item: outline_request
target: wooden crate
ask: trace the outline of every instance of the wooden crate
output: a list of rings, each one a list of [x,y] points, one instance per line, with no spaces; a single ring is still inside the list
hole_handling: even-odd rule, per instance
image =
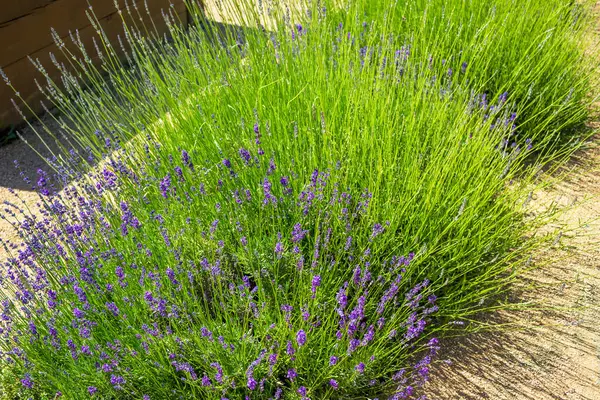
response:
[[[69,32],[78,31],[88,53],[96,64],[98,61],[92,39],[96,32],[85,13],[89,8],[87,0],[9,0],[0,6],[0,65],[14,86],[32,109],[28,112],[22,107],[28,114],[41,112],[42,108],[40,102],[43,98],[34,81],[36,77],[41,84],[46,81],[30,62],[28,56],[41,62],[53,79],[58,79],[60,75],[52,63],[49,54],[53,53],[59,62],[67,61],[54,43],[51,33],[51,27],[60,36],[67,47],[74,50],[75,46],[69,36]],[[117,13],[113,0],[90,0],[93,11],[111,42],[119,49],[118,34],[123,39],[123,28],[121,16]],[[160,33],[166,32],[166,25],[162,16],[162,11],[167,9],[172,3],[175,12],[183,22],[187,21],[187,11],[183,0],[146,0],[153,19]],[[11,98],[15,98],[15,93],[0,80],[0,131],[11,125],[22,123],[22,118],[12,104]],[[144,0],[127,0],[131,4],[135,1],[143,18],[149,21],[145,9]],[[124,10],[124,0],[118,0],[120,5]],[[139,24],[139,18],[134,21]]]

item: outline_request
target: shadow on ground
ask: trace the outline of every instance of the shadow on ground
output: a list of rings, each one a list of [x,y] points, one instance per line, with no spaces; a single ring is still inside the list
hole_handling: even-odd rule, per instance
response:
[[[574,307],[584,307],[578,310],[550,310],[507,312],[500,314],[493,323],[518,324],[522,329],[505,330],[473,334],[466,337],[450,339],[441,342],[444,349],[441,357],[452,361],[452,365],[439,365],[435,372],[435,380],[427,390],[431,399],[499,399],[532,400],[561,399],[595,400],[600,399],[600,365],[599,350],[600,326],[598,322],[598,314],[589,308],[598,303],[598,280],[593,284],[584,277],[561,290],[562,285],[558,283],[573,271],[558,270],[554,271],[545,270],[544,278],[556,281],[552,290],[531,291],[533,297],[537,291],[541,295],[553,295],[557,308],[561,302]]]
[[[20,139],[13,140],[7,144],[0,146],[0,188],[9,188],[28,191],[32,190],[31,184],[27,184],[21,175],[21,171],[33,179],[38,169],[48,170],[48,166],[43,157],[47,158],[51,156],[51,151],[46,148],[38,137],[31,128],[26,125],[16,129],[27,142]],[[58,132],[58,128],[56,122],[54,125],[49,117],[43,117],[45,123]],[[15,166],[15,160],[19,163],[20,167],[18,170]],[[35,123],[34,125],[39,130],[40,123]]]

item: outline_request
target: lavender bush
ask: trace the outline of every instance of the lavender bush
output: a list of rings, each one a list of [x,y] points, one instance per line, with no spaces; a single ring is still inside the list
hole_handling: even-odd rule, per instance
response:
[[[414,253],[383,258],[377,253],[390,225],[384,222],[368,226],[365,220],[372,196],[368,190],[357,193],[343,190],[335,179],[336,171],[314,171],[308,183],[274,172],[276,165],[248,158],[243,148],[237,161],[225,158],[209,172],[197,167],[188,153],[183,150],[171,174],[159,180],[148,173],[161,165],[148,162],[148,167],[135,171],[123,164],[121,153],[88,183],[67,188],[62,195],[51,191],[45,174],[40,170],[36,184],[40,194],[40,217],[29,215],[16,205],[7,205],[6,212],[19,219],[24,245],[4,264],[3,293],[14,293],[2,302],[2,358],[22,372],[21,383],[25,394],[39,387],[72,397],[163,398],[287,398],[293,395],[316,398],[385,395],[392,398],[409,398],[429,379],[429,365],[438,350],[438,340],[425,333],[426,326],[439,309],[428,279],[416,281],[409,276]],[[131,179],[146,193],[140,201],[153,205],[152,209],[121,200],[120,186]],[[261,186],[244,188],[236,186],[248,171],[259,171],[265,175]],[[261,214],[262,226],[247,226],[250,215]],[[217,215],[190,212],[200,205]]]
[[[408,248],[412,241],[401,241],[398,219],[408,221],[412,214],[398,215],[395,221],[379,220],[372,191],[345,186],[348,173],[342,160],[323,170],[314,169],[305,183],[295,170],[284,169],[263,151],[260,130],[258,124],[248,128],[256,138],[253,144],[220,156],[217,162],[197,160],[194,150],[170,152],[148,136],[144,153],[124,149],[111,135],[102,134],[105,155],[95,170],[59,192],[54,183],[76,173],[77,167],[51,175],[41,170],[34,179],[25,178],[39,194],[39,213],[31,213],[16,202],[6,202],[3,215],[17,226],[24,244],[3,243],[12,257],[2,265],[2,357],[20,382],[16,394],[77,397],[188,398],[337,398],[352,397],[414,398],[426,382],[439,345],[435,333],[457,317],[465,317],[471,312],[464,304],[501,288],[512,278],[506,271],[520,265],[519,255],[531,247],[515,250],[511,258],[480,263],[471,271],[454,244],[451,260],[446,249],[421,249],[416,257]],[[506,160],[520,161],[528,152],[487,143],[488,152],[499,161],[491,181],[506,182]],[[492,130],[483,109],[476,111],[480,133],[509,134],[513,114],[497,111]],[[465,205],[459,206],[446,228],[453,231],[463,224],[471,225]],[[488,243],[505,243],[503,236],[488,238]],[[93,155],[81,155],[79,162],[90,161]],[[519,220],[512,228],[507,233],[519,232]]]
[[[527,200],[544,157],[557,151],[553,144],[585,119],[589,71],[574,43],[584,34],[584,22],[578,6],[531,2],[475,1],[446,6],[437,2],[416,2],[390,9],[367,2],[273,5],[224,2],[217,6],[222,18],[244,26],[224,27],[207,18],[190,2],[193,24],[184,31],[167,10],[171,39],[148,41],[137,23],[126,24],[123,49],[131,65],[125,65],[101,32],[95,50],[82,48],[79,56],[57,41],[80,76],[62,67],[64,89],[50,79],[39,88],[62,114],[57,120],[64,136],[47,170],[27,180],[39,194],[39,212],[31,212],[19,199],[6,203],[1,215],[14,223],[23,243],[2,242],[10,256],[0,274],[2,309],[0,351],[6,397],[73,398],[419,398],[438,350],[438,338],[454,326],[468,326],[476,313],[501,307],[502,297],[544,239],[529,235],[541,219],[525,219]],[[124,16],[144,12],[127,5]],[[103,62],[93,67],[90,50]]]

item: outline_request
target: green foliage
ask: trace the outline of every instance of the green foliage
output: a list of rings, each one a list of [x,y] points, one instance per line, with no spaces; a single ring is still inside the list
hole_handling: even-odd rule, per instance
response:
[[[526,219],[527,201],[537,172],[548,160],[569,152],[587,115],[591,67],[578,42],[586,35],[585,9],[574,2],[529,0],[414,1],[382,5],[378,2],[320,3],[256,7],[249,2],[221,2],[221,18],[242,26],[219,25],[190,3],[193,23],[184,30],[168,15],[171,39],[143,40],[153,27],[127,25],[128,65],[119,60],[119,52],[100,37],[101,67],[91,65],[92,48],[69,58],[77,73],[64,72],[65,90],[50,81],[44,90],[51,104],[63,113],[59,123],[67,137],[50,165],[70,189],[63,195],[52,193],[42,172],[37,180],[50,230],[23,211],[9,211],[28,248],[7,263],[1,291],[12,332],[21,332],[25,340],[6,334],[0,348],[13,363],[6,376],[23,378],[29,372],[35,388],[85,399],[91,386],[102,396],[166,398],[171,395],[193,396],[270,397],[278,387],[286,398],[301,397],[302,386],[312,398],[351,398],[402,393],[425,382],[423,354],[435,355],[431,338],[441,336],[456,323],[469,323],[475,313],[504,306],[503,295],[546,239],[529,236],[540,219]],[[359,319],[359,333],[338,339],[337,293],[350,281],[349,310],[364,301],[370,313]],[[385,325],[358,351],[346,351],[352,342],[378,323],[374,311],[399,274],[403,278],[385,317],[396,325]],[[307,345],[294,356],[284,352],[285,342],[295,340],[300,328],[308,334]],[[248,370],[266,378],[266,392],[253,390]],[[370,271],[374,283],[354,283],[356,267]],[[308,231],[301,245],[289,237],[297,224]],[[236,351],[227,350],[201,327],[235,345]],[[278,352],[280,359],[269,372],[265,352]],[[224,369],[227,382],[216,384],[214,361]],[[418,318],[427,328],[414,337],[409,333]],[[7,387],[8,399],[25,390],[19,384]],[[403,367],[411,371],[406,381],[392,379]],[[103,350],[116,365],[101,369]],[[390,265],[393,256],[411,258],[405,265]],[[419,305],[412,304],[410,292],[420,287]],[[337,354],[343,361],[331,369],[329,357]],[[176,308],[159,311],[157,298]],[[201,384],[202,373],[211,377],[211,387]],[[295,309],[291,317],[280,307],[286,303]],[[360,361],[366,363],[366,373],[356,373]],[[289,379],[289,368],[298,370],[298,379]],[[301,309],[306,308],[314,319],[303,319]],[[394,329],[405,339],[390,340]],[[87,304],[83,318],[74,315]]]

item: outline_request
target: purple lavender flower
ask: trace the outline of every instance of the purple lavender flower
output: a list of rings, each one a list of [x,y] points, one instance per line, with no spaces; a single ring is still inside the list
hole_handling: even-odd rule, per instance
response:
[[[270,175],[276,170],[276,165],[273,158],[271,158],[269,162],[268,171],[267,169],[267,174]]]
[[[41,195],[47,196],[50,194],[49,190],[47,188],[48,183],[47,180],[47,176],[46,172],[41,169],[37,170],[38,177],[37,186],[39,190]]]
[[[281,258],[284,250],[282,242],[280,242],[278,241],[275,246],[275,248],[274,250],[277,256],[277,258]]]
[[[218,363],[210,363],[211,367],[215,368],[217,371],[215,375],[215,379],[218,383],[222,383],[223,381],[223,371],[221,365]]]
[[[277,198],[272,194],[271,190],[272,186],[270,181],[266,178],[265,178],[263,182],[263,192],[264,196],[263,205],[268,205],[269,203],[276,204],[277,202]]]
[[[92,396],[96,393],[98,389],[97,388],[93,386],[89,386],[87,389],[89,394]]]
[[[334,356],[331,356],[329,361],[329,365],[332,366],[336,365],[338,361],[338,357]]]
[[[363,340],[361,344],[363,346],[365,346],[374,339],[375,332],[375,328],[374,325],[370,325],[368,329],[363,338]]]
[[[187,151],[183,150],[181,154],[181,158],[184,165],[185,165],[192,170],[194,169],[193,163],[191,162],[190,157]]]
[[[321,279],[320,275],[314,275],[312,279],[311,286],[312,298],[315,298],[317,287],[319,287],[321,284]]]
[[[362,362],[361,362],[355,366],[355,370],[359,373],[364,373],[365,368],[365,364]]]
[[[360,343],[361,343],[359,339],[353,338],[355,339],[351,339],[349,345],[348,350],[348,354],[350,354],[354,352],[360,345]]]
[[[301,271],[303,269],[304,263],[304,256],[302,255],[301,254],[297,262],[297,267],[298,271]]]
[[[307,388],[304,386],[302,386],[298,388],[297,392],[302,396],[306,396],[307,394]]]
[[[356,266],[353,273],[353,281],[356,286],[359,286],[361,281],[361,268],[358,266]]]
[[[505,103],[508,97],[508,92],[503,92],[499,97],[498,102],[501,104]]]
[[[295,353],[295,349],[291,341],[287,341],[286,348],[286,352],[288,355],[293,356]]]
[[[227,168],[231,168],[231,163],[229,159],[226,158],[222,160],[222,164]]]
[[[349,283],[345,282],[336,295],[336,299],[338,303],[339,307],[340,310],[344,310],[347,305],[347,300],[348,302],[347,295],[347,290],[348,284]]]
[[[290,323],[291,313],[293,309],[294,308],[290,305],[287,305],[285,304],[281,306],[281,309],[284,313],[286,322]]]
[[[181,181],[183,178],[183,171],[180,166],[176,166],[174,169],[176,174]]]
[[[281,399],[283,392],[283,390],[279,387],[278,387],[275,392],[274,397],[275,400],[277,400]]]
[[[416,323],[412,324],[410,324],[405,335],[405,339],[407,340],[411,340],[416,338],[423,332],[426,325],[426,321],[423,319],[419,319]]]
[[[119,315],[119,310],[115,303],[113,302],[108,302],[105,304],[107,308],[115,317]]]
[[[249,163],[251,159],[251,155],[249,151],[248,150],[244,148],[240,148],[239,153],[239,154],[243,161],[247,164]]]
[[[201,333],[202,337],[208,338],[208,339],[211,343],[213,340],[213,333],[205,327],[201,327]]]
[[[34,322],[30,320],[28,324],[29,330],[32,336],[37,336],[37,328]]]
[[[400,276],[390,287],[384,294],[381,299],[378,306],[377,311],[376,309],[377,314],[382,314],[385,308],[386,304],[390,301],[396,296],[399,289],[398,282],[399,284]]]
[[[292,368],[287,371],[287,377],[290,381],[294,381],[297,377],[297,373],[295,369],[293,368]]]
[[[334,379],[330,379],[329,383],[332,388],[336,390],[337,390],[339,386],[338,382]]]
[[[115,174],[110,170],[105,167],[103,170],[103,177],[106,184],[109,188],[113,188],[116,187],[116,182],[117,178]]]
[[[111,375],[110,382],[113,386],[114,388],[118,390],[122,389],[122,385],[125,383],[125,379],[121,376],[117,375]]]
[[[26,374],[22,380],[21,378],[21,383],[23,386],[24,387],[28,389],[32,389],[34,385],[34,383],[31,379],[30,375],[28,374]]]
[[[255,377],[250,376],[247,380],[247,385],[248,389],[253,390],[251,391],[255,390],[258,384],[258,382],[253,378]]]
[[[297,342],[300,347],[305,345],[306,341],[306,335],[305,331],[301,329],[297,332],[296,339]]]
[[[377,223],[373,225],[371,238],[375,238],[376,237],[385,231],[385,229],[381,224]]]
[[[161,181],[159,185],[161,193],[164,198],[168,198],[169,190],[170,192],[171,182],[171,178],[170,174],[167,174]]]
[[[461,72],[462,74],[466,73],[467,68],[468,64],[466,61],[461,64]]]
[[[275,365],[277,361],[278,357],[278,355],[277,353],[273,353],[269,355],[268,360],[269,365]]]
[[[304,321],[308,321],[310,318],[310,314],[308,310],[309,309],[303,309],[302,312],[302,317]]]
[[[292,241],[293,243],[297,243],[304,239],[308,233],[308,230],[303,230],[301,225],[300,223],[296,223],[293,228],[292,233]]]
[[[74,291],[77,296],[79,301],[83,303],[87,303],[87,297],[84,291],[78,286],[74,286]]]
[[[344,250],[347,251],[351,248],[352,244],[352,237],[350,236],[348,236],[346,240],[346,241],[345,245]]]

